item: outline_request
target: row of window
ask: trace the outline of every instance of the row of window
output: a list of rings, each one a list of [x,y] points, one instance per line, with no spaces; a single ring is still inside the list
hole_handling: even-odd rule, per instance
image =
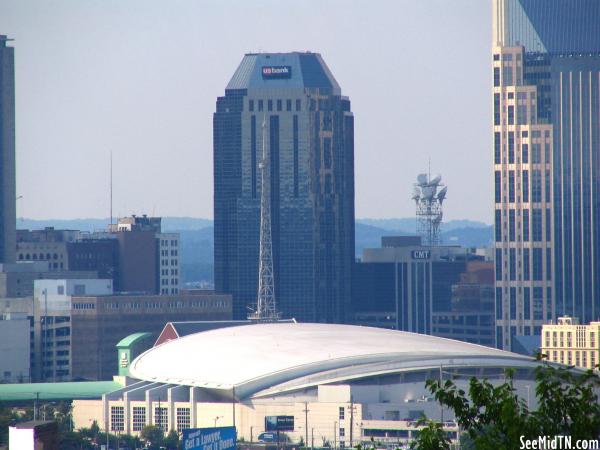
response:
[[[502,222],[502,216],[506,214],[506,210],[495,209],[495,242],[509,241],[512,242],[518,241],[527,242],[531,241],[536,242],[540,242],[544,241],[550,242],[552,237],[551,230],[552,232],[551,210],[547,208],[545,210],[545,237],[543,233],[543,209],[535,208],[531,210],[525,208],[522,212],[522,221],[519,223],[516,219],[520,214],[522,210],[508,209],[508,221]],[[518,230],[522,234],[517,234]],[[504,233],[504,239],[502,239]]]
[[[45,253],[38,253],[40,254],[34,253],[33,254],[25,253],[27,254],[21,253],[18,254],[18,259],[21,260],[55,260],[59,259],[59,255],[56,253],[51,254],[49,253],[43,254]],[[63,255],[61,253],[60,255],[60,259],[63,259]]]
[[[554,331],[552,333],[552,347],[572,347],[572,333],[569,331],[565,332],[561,331],[560,332]],[[587,341],[585,333],[577,333],[576,346],[579,347],[595,347],[596,343],[595,337],[595,333],[593,331],[589,333],[589,345],[586,345]],[[551,335],[550,331],[545,331],[545,346],[550,348],[550,339]]]
[[[277,111],[283,111],[283,100],[277,98],[275,105]],[[285,111],[292,111],[292,100],[288,98],[285,102]],[[248,109],[251,113],[255,110],[255,100],[248,100]],[[257,100],[257,107],[258,111],[264,111],[264,100]],[[267,111],[273,111],[274,105],[273,100],[269,99],[267,102]],[[296,98],[295,103],[295,111],[301,111],[301,100]]]
[[[170,245],[171,246],[176,246],[178,245],[178,241],[177,240],[173,240],[161,239],[161,247],[165,247]]]
[[[170,250],[170,254],[169,255],[169,250],[161,250],[161,256],[165,257],[166,256],[178,256],[178,250]]]
[[[185,301],[181,300],[175,301],[158,301],[134,302],[122,301],[108,302],[104,303],[106,309],[139,309],[143,308],[150,309],[175,308],[179,309],[187,307],[198,308],[225,308],[227,303],[223,300],[214,300],[203,300]]]
[[[169,260],[167,259],[162,259],[161,262],[161,266],[169,266]],[[176,259],[171,259],[170,261],[170,265],[173,266],[177,266],[178,264],[178,260]]]
[[[559,362],[563,364],[570,365],[574,365],[578,367],[595,367],[597,363],[596,359],[596,355],[597,351],[573,351],[575,352],[567,351],[557,351],[555,350],[551,352],[548,352],[550,361]],[[573,361],[573,353],[575,357]],[[589,359],[589,365],[587,364]]]
[[[111,406],[111,418],[110,425],[111,431],[124,431],[124,406]],[[134,406],[132,409],[132,431],[137,432],[141,431],[146,425],[146,408]],[[168,407],[154,407],[154,424],[163,429],[166,433],[169,429],[168,416]],[[190,428],[190,408],[178,408],[176,410],[176,429],[179,431]]]

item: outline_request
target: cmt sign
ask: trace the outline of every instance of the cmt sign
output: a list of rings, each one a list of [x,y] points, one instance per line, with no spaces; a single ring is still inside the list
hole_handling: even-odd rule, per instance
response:
[[[428,250],[412,250],[411,255],[412,259],[419,260],[426,260],[430,259],[430,251]]]
[[[262,75],[263,79],[282,79],[291,78],[292,72],[292,66],[262,66]]]

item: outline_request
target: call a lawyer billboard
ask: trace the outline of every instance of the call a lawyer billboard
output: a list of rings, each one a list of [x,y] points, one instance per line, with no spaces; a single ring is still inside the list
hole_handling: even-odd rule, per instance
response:
[[[214,428],[183,429],[182,446],[184,450],[236,450],[236,431],[235,427],[218,427]]]

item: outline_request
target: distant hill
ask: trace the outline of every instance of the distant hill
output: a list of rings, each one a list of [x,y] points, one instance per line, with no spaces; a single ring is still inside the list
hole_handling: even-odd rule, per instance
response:
[[[213,221],[208,219],[183,217],[163,217],[162,226],[164,232],[179,232],[181,237],[181,270],[183,282],[202,281],[213,281],[213,231]],[[360,258],[364,248],[380,248],[382,236],[399,235],[415,235],[415,218],[396,219],[357,219],[355,226],[355,255]],[[481,247],[491,245],[493,237],[493,226],[480,222],[465,220],[456,220],[443,224],[442,233],[443,243],[447,245],[460,245],[470,247]],[[49,220],[17,219],[17,229],[41,229],[45,227],[53,226],[58,229],[71,229],[85,231],[94,231],[106,229],[110,219],[83,219]]]

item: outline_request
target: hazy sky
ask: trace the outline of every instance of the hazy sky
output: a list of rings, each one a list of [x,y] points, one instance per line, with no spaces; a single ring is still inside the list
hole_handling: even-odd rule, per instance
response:
[[[490,79],[491,6],[490,0],[395,0],[385,1],[315,0],[163,1],[153,0],[56,0],[52,1],[0,0],[0,32],[15,39],[17,90],[17,169],[18,217],[45,218],[107,217],[109,213],[109,152],[114,152],[114,215],[142,214],[212,218],[212,117],[217,96],[224,94],[224,89],[245,52],[311,50],[321,54],[351,102],[355,120],[356,217],[404,217],[413,215],[412,186],[418,172],[425,171],[430,157],[432,173],[441,173],[449,189],[444,215],[449,219],[466,218],[491,222],[492,206]]]

